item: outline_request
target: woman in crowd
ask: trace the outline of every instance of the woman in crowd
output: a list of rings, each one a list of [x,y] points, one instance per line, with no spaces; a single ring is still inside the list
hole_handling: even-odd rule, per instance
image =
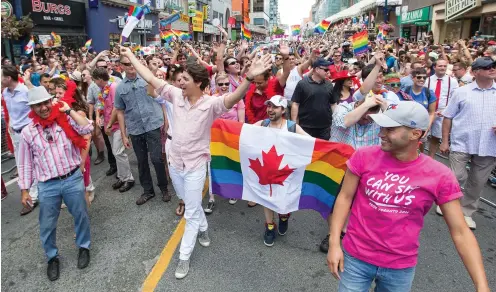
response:
[[[348,71],[340,71],[335,74],[333,79],[334,85],[332,92],[334,98],[337,103],[353,103],[353,96],[354,92],[353,88],[353,81],[354,75],[350,75]]]

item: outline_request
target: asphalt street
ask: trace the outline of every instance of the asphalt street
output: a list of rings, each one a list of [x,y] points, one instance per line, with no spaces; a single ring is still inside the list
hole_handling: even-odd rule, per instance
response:
[[[172,256],[171,261],[159,261],[152,274],[156,276],[155,291],[336,291],[338,282],[331,276],[326,264],[326,256],[318,250],[318,245],[327,232],[327,224],[318,213],[311,211],[298,211],[290,219],[289,230],[286,236],[277,238],[274,246],[270,248],[263,244],[264,217],[262,207],[248,208],[246,202],[240,201],[231,207],[226,200],[219,197],[213,215],[207,216],[212,244],[206,248],[197,244],[191,260],[190,273],[184,280],[177,280],[173,277],[178,258],[178,248],[171,242],[181,234],[173,234],[180,220],[174,213],[178,198],[174,196],[172,202],[164,203],[159,195],[140,207],[134,203],[142,191],[138,178],[136,157],[130,150],[131,166],[137,184],[129,192],[122,194],[110,188],[116,178],[104,176],[109,164],[92,165],[92,177],[96,186],[96,197],[90,209],[92,241],[90,266],[84,270],[77,270],[77,249],[73,241],[74,232],[72,218],[66,209],[62,210],[58,221],[57,240],[61,261],[61,272],[59,281],[51,282],[46,278],[46,261],[39,237],[38,220],[39,209],[25,216],[20,216],[20,194],[16,182],[8,186],[9,195],[1,204],[1,291],[142,291],[145,283],[150,284],[150,274],[154,265],[161,257]],[[418,264],[412,291],[474,291],[471,280],[456,252],[443,218],[436,215],[434,207],[426,217],[421,239]],[[496,291],[496,209],[481,202],[481,208],[473,218],[477,223],[476,236],[480,245],[491,289]],[[482,196],[496,203],[496,190],[487,184]],[[9,168],[14,162],[10,160],[2,164],[2,170]],[[8,174],[3,176],[6,183],[11,179]]]

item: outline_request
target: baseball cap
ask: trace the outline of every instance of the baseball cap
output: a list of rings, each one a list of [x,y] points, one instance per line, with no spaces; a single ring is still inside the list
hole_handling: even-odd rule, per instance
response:
[[[382,113],[369,115],[378,125],[385,128],[398,127],[403,126],[415,129],[420,129],[424,131],[428,130],[429,120],[429,116],[428,112],[423,105],[413,101],[400,101],[396,104],[390,104],[387,109],[387,110]]]
[[[278,107],[288,108],[287,107],[287,102],[286,98],[280,95],[275,95],[269,100],[265,101],[264,105],[265,104],[266,106],[269,102],[273,104]]]
[[[28,105],[33,105],[38,104],[47,100],[51,99],[52,97],[43,86],[39,86],[33,88],[28,91]]]
[[[81,72],[78,71],[74,71],[73,73],[69,75],[72,80],[80,82],[82,80],[82,76]]]
[[[316,68],[322,66],[327,67],[331,65],[333,63],[329,62],[323,58],[317,58],[312,65],[313,68]]]
[[[496,62],[490,57],[479,57],[481,58],[477,58],[472,64],[472,70],[478,70],[476,69],[486,68],[492,65],[496,65]]]
[[[439,54],[438,54],[435,52],[430,52],[429,55],[429,57],[431,57],[437,60],[439,58]]]

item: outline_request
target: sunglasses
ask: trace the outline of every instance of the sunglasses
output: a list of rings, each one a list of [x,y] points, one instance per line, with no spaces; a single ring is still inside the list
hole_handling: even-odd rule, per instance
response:
[[[496,69],[496,64],[492,64],[494,65],[491,65],[484,67],[479,68],[482,70],[487,70]]]
[[[279,57],[274,59],[277,60],[278,60],[278,61],[283,59]]]
[[[100,66],[96,68],[103,68],[107,69],[109,67],[107,66]]]
[[[226,83],[218,83],[217,85],[220,87],[224,86],[228,86],[231,84],[228,82]]]
[[[399,87],[402,85],[399,83],[391,83],[390,86],[393,87]]]
[[[127,63],[121,62],[121,65],[126,66],[131,66],[131,63]],[[106,68],[106,67],[105,66],[105,68]]]
[[[334,58],[339,57],[341,57],[341,55],[334,55]]]
[[[233,61],[229,63],[227,64],[229,65],[233,65],[238,64],[238,61]]]
[[[324,68],[320,67],[318,68],[326,72],[329,72],[329,68]]]
[[[419,75],[415,77],[417,80],[425,80],[426,78],[426,76],[423,76]]]
[[[165,58],[162,60],[166,61],[170,61],[172,59],[170,58]]]

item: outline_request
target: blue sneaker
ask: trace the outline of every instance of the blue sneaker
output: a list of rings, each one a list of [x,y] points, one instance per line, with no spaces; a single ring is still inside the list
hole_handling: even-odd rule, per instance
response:
[[[490,181],[491,186],[496,188],[496,176],[491,174],[489,178],[489,183]]]
[[[274,245],[274,241],[276,236],[275,229],[276,228],[275,224],[271,223],[273,224],[266,224],[266,226],[264,236],[264,244],[269,247],[273,246]]]
[[[283,236],[287,233],[288,227],[288,223],[290,215],[291,214],[287,214],[285,215],[279,215],[279,219],[278,234],[282,236]]]

